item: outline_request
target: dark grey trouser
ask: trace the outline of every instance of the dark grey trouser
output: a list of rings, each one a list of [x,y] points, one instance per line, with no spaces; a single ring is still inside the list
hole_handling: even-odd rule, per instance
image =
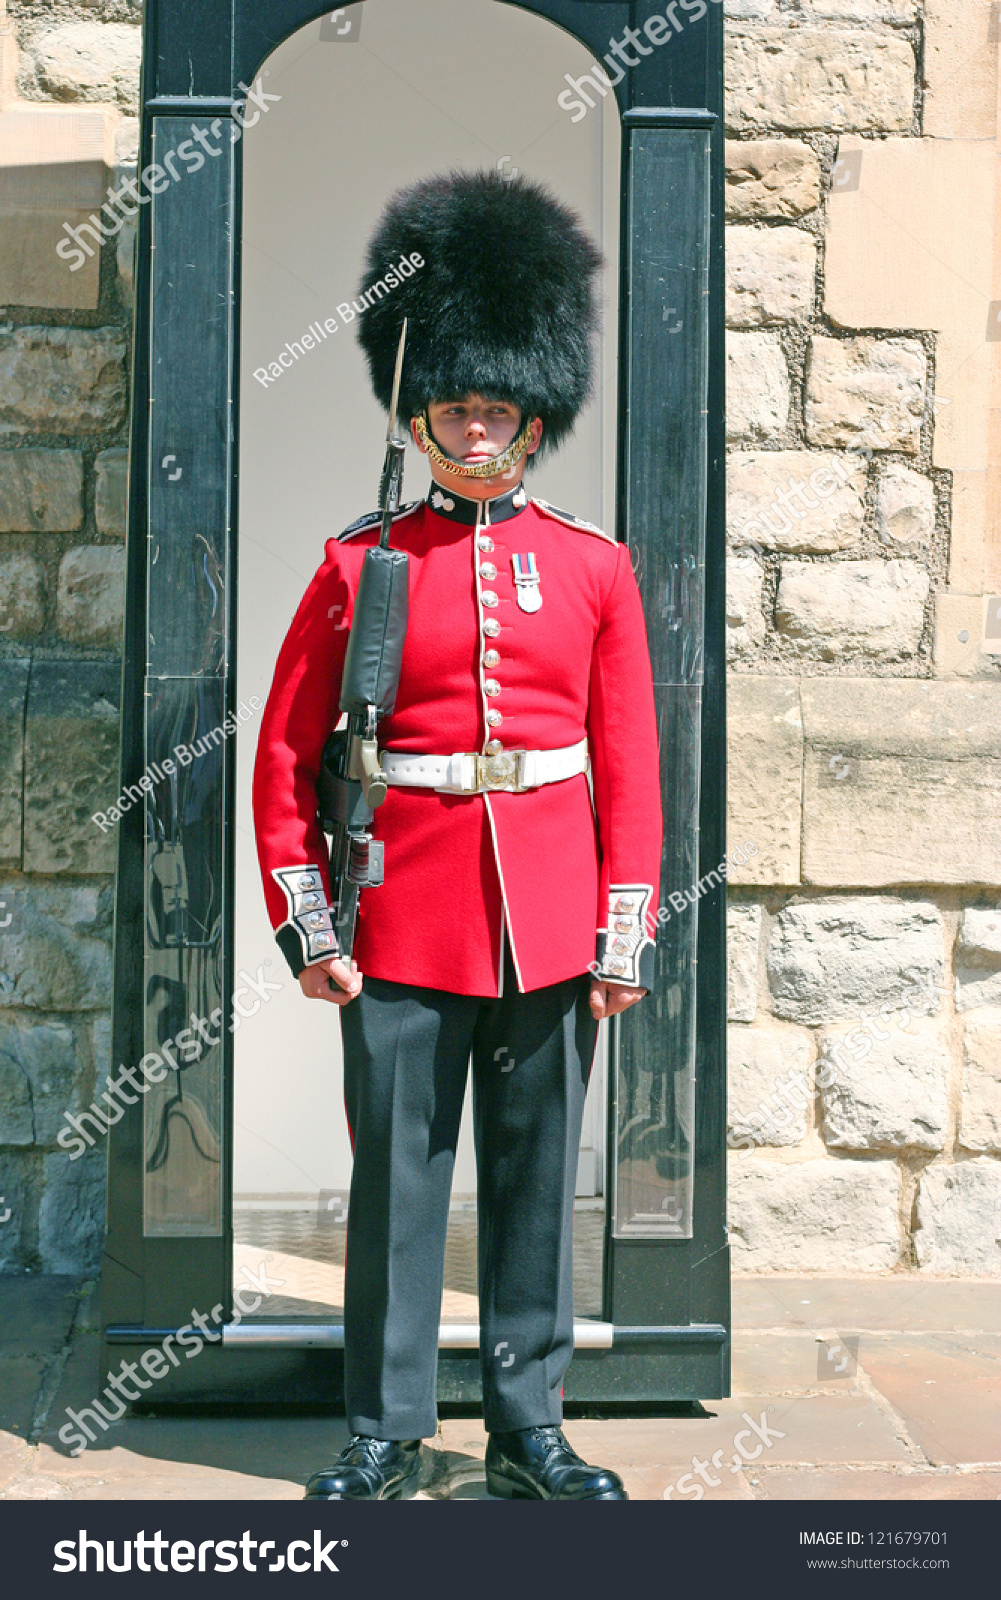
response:
[[[508,1431],[562,1420],[562,1380],[573,1351],[572,1222],[580,1128],[598,1028],[588,1008],[590,974],[521,995],[508,956],[502,998],[479,998],[365,977],[361,995],[341,1011],[345,1064],[345,1104],[354,1144],[345,1283],[345,1386],[347,1415],[352,1431],[384,1438],[423,1438],[435,1434],[437,1347],[449,1202],[468,1062],[473,1062],[473,1111],[478,1174],[478,1264],[484,1421],[489,1431]]]

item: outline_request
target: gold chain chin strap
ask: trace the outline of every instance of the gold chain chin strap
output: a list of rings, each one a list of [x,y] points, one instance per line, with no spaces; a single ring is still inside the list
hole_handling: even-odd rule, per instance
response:
[[[442,468],[459,477],[476,478],[490,478],[508,470],[517,464],[531,440],[532,418],[528,420],[521,432],[506,450],[490,460],[471,466],[466,466],[452,459],[443,452],[431,435],[426,416],[423,412],[415,418],[417,433],[430,459]]]

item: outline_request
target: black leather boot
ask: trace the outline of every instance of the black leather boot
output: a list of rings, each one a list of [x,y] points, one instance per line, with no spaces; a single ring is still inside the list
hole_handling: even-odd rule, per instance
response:
[[[552,1500],[627,1500],[628,1496],[619,1477],[613,1472],[586,1464],[571,1447],[559,1427],[550,1424],[506,1433],[490,1433],[485,1458],[487,1488],[490,1494],[501,1497]]]
[[[304,1498],[308,1500],[330,1499],[379,1500],[397,1499],[408,1486],[417,1487],[420,1478],[422,1461],[421,1439],[407,1441],[384,1440],[362,1435],[352,1435],[347,1445],[332,1466],[313,1474],[307,1483]]]

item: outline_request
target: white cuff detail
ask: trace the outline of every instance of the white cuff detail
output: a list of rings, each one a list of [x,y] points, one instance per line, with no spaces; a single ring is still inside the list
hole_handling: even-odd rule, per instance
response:
[[[338,942],[333,927],[331,909],[327,903],[319,866],[311,865],[272,870],[272,876],[285,893],[289,910],[289,918],[283,926],[297,935],[301,945],[303,966],[329,959],[338,953]]]
[[[609,910],[607,928],[598,934],[598,976],[604,980],[636,987],[650,987],[640,976],[642,956],[647,948],[653,949],[654,941],[647,933],[646,915],[655,894],[651,885],[609,885]]]

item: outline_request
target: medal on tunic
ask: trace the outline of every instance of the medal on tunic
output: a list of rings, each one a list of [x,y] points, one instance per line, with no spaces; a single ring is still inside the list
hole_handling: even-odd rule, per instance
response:
[[[533,613],[540,609],[542,602],[536,558],[532,551],[525,554],[514,554],[511,558],[518,605],[524,612]]]

